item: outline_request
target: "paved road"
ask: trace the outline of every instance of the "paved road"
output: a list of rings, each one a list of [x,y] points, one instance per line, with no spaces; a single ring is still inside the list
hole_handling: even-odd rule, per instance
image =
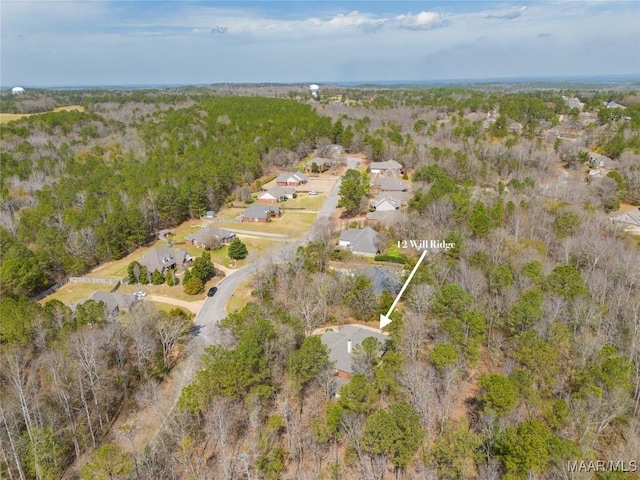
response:
[[[227,316],[226,306],[230,298],[238,286],[255,272],[259,264],[255,262],[233,272],[223,279],[217,286],[218,290],[214,296],[206,298],[198,311],[194,324],[194,335],[189,342],[185,351],[185,358],[177,364],[171,372],[171,376],[175,381],[169,383],[167,391],[163,392],[162,402],[153,409],[148,408],[138,412],[132,420],[133,424],[144,428],[137,432],[133,442],[125,442],[121,437],[119,443],[122,448],[131,448],[132,443],[139,452],[144,446],[153,441],[159,432],[164,419],[169,418],[178,401],[181,390],[193,380],[196,372],[201,366],[201,357],[207,347],[219,343],[216,328],[219,322]],[[341,179],[338,179],[318,213],[316,223],[324,221],[332,216],[338,203],[338,195]],[[307,232],[302,238],[287,245],[293,254],[297,246],[308,242],[310,232]]]
[[[213,345],[217,343],[217,339],[215,335],[215,327],[219,321],[227,316],[226,306],[230,298],[240,283],[249,277],[255,270],[254,266],[251,264],[237,270],[223,279],[217,286],[218,290],[213,297],[207,297],[195,320],[195,328],[199,331],[192,341],[190,346],[196,347]]]
[[[320,210],[318,212],[318,218],[329,218],[334,212],[337,207],[338,201],[339,199],[338,194],[342,179],[342,177],[340,177],[328,195]]]

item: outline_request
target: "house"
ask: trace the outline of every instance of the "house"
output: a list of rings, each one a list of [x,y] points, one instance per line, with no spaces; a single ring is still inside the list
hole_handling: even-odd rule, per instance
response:
[[[570,97],[562,96],[565,101],[569,109],[571,109],[575,108],[581,111],[583,109],[584,105],[577,97]]]
[[[265,203],[276,203],[284,201],[288,199],[297,198],[297,193],[295,188],[289,187],[283,187],[277,186],[272,188],[258,196],[258,201]]]
[[[392,294],[396,294],[401,290],[402,285],[397,276],[397,275],[389,270],[373,266],[353,272],[355,276],[363,276],[371,280],[374,289],[375,295],[381,295],[385,290]]]
[[[235,238],[236,234],[230,231],[213,226],[207,226],[196,232],[185,236],[185,243],[188,245],[194,245],[200,248],[211,248],[215,245],[220,244],[226,244],[230,242]]]
[[[268,222],[274,216],[280,217],[282,213],[279,207],[260,205],[252,205],[245,210],[242,215],[242,222]]]
[[[173,232],[169,229],[163,229],[158,232],[158,238],[161,240],[166,240],[168,237],[173,235]]]
[[[346,325],[335,331],[330,329],[324,333],[321,339],[322,343],[326,346],[329,352],[329,361],[332,366],[332,370],[334,374],[343,379],[350,379],[354,371],[352,364],[352,355],[357,346],[361,344],[367,337],[372,337],[378,340],[381,345],[378,355],[382,356],[386,348],[387,335],[356,325]]]
[[[382,162],[371,162],[370,167],[371,173],[377,174],[396,175],[402,173],[403,165],[394,160],[389,160]]]
[[[522,134],[524,128],[522,124],[518,122],[513,122],[508,125],[507,129],[512,133],[518,134]]]
[[[118,316],[120,312],[125,312],[130,310],[140,299],[132,294],[121,294],[113,292],[101,291],[96,291],[88,298],[78,301],[75,306],[79,305],[89,300],[92,300],[96,302],[102,302],[105,304],[107,312],[107,317],[110,319],[114,319]]]
[[[289,172],[285,173],[281,173],[276,179],[277,185],[282,186],[299,186],[308,182],[307,177],[303,174],[299,172]]]
[[[379,177],[374,180],[374,186],[379,187],[380,191],[387,192],[387,191],[404,192],[408,191],[409,185],[394,177]]]
[[[25,89],[22,87],[13,87],[11,91],[13,95],[20,95],[25,93]]]
[[[367,221],[367,224],[375,225],[394,226],[398,224],[404,217],[403,211],[395,210],[388,211],[376,211],[368,213],[366,217]]]
[[[589,182],[594,181],[592,180],[600,179],[604,178],[604,174],[601,170],[597,169],[590,169],[588,173],[587,180]]]
[[[595,152],[589,151],[589,162],[592,167],[597,168],[609,168],[613,167],[613,161],[609,158],[603,155],[599,154]]]
[[[193,257],[189,255],[185,249],[175,250],[167,246],[160,246],[150,251],[142,257],[139,263],[146,267],[147,271],[150,275],[156,270],[163,274],[165,274],[167,270],[172,268],[181,269],[185,268],[193,259]]]
[[[392,196],[391,195],[379,194],[373,202],[372,207],[377,211],[384,211],[399,210],[401,206],[401,202]]]
[[[623,106],[614,101],[611,101],[602,103],[609,109],[613,108],[618,109],[623,109],[627,108]]]
[[[321,173],[325,172],[330,169],[334,161],[326,158],[316,157],[306,163],[305,168],[305,173]]]
[[[379,235],[376,231],[369,227],[362,229],[352,228],[342,231],[339,238],[339,245],[348,248],[352,253],[365,256],[374,256],[380,252],[380,248],[378,247]]]
[[[611,223],[619,226],[634,233],[640,233],[640,209],[636,210],[630,210],[626,212],[613,214],[610,218]]]

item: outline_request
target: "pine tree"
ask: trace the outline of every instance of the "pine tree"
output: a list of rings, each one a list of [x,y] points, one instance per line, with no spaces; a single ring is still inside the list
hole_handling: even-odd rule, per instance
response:
[[[228,255],[231,259],[236,260],[240,260],[246,258],[248,254],[248,251],[246,245],[238,239],[236,238],[229,244],[228,251]]]

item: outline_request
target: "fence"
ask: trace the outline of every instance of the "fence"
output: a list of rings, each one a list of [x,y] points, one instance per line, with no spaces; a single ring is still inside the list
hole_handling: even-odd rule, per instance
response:
[[[205,217],[201,217],[202,220],[205,220],[213,222],[230,223],[241,223],[242,221],[241,219],[235,218],[232,219],[215,217],[211,218]]]
[[[67,277],[32,298],[35,301],[39,301],[58,290],[63,286],[70,282],[103,284],[112,284],[115,286],[109,292],[114,292],[124,283],[128,280],[128,277],[124,277],[120,279],[105,279],[101,278],[79,277]]]

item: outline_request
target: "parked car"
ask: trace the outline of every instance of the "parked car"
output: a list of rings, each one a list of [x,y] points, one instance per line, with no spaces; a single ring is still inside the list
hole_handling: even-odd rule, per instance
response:
[[[138,298],[141,298],[147,296],[147,293],[144,291],[135,291],[133,295]]]
[[[311,195],[319,195],[319,192],[317,191],[311,190],[313,191],[309,191],[308,194]]]
[[[207,295],[209,297],[213,297],[217,291],[217,287],[212,287],[208,290]]]

